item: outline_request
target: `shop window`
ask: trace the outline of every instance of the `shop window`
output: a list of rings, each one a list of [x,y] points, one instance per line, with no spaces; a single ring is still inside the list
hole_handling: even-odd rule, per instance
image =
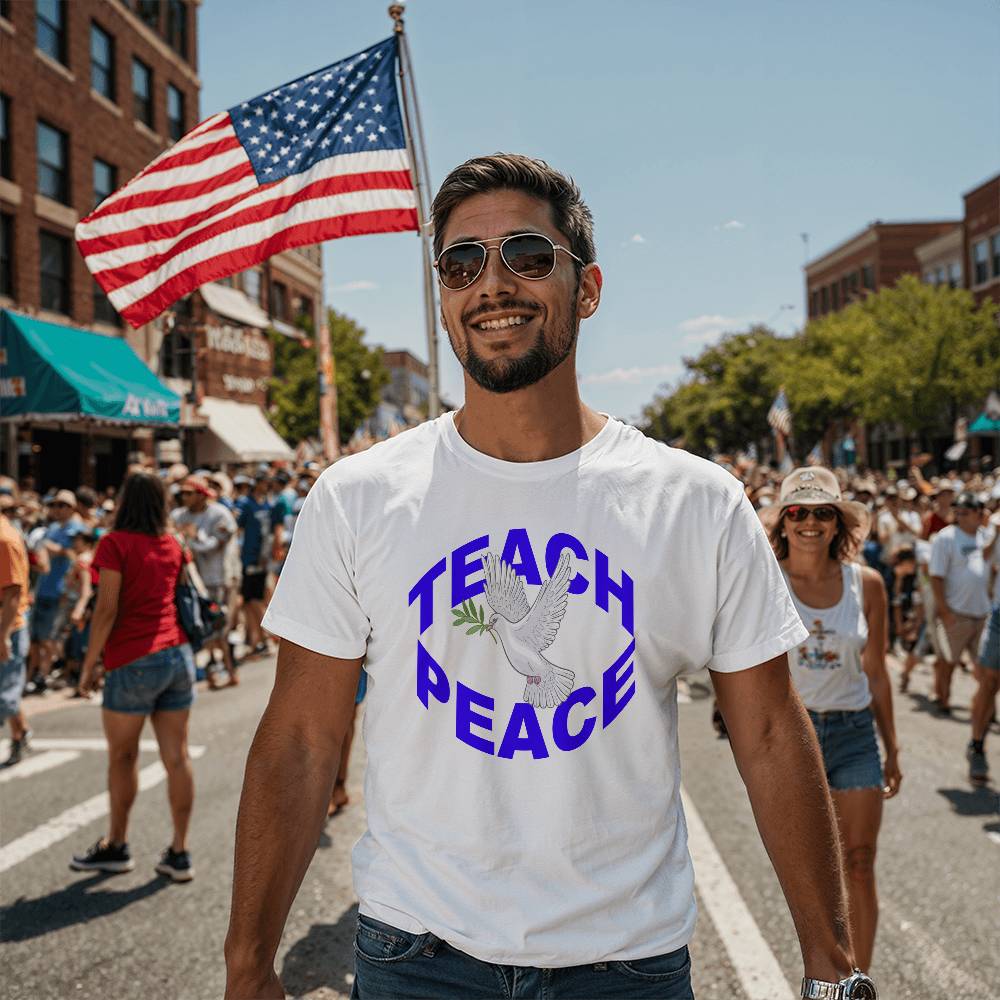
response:
[[[190,380],[192,376],[192,338],[186,333],[176,327],[164,337],[161,347],[159,360],[160,364],[159,374],[163,377]]]
[[[0,176],[8,179],[12,179],[12,147],[10,119],[10,100],[8,96],[0,93]]]
[[[95,279],[93,291],[93,317],[95,322],[101,322],[114,326],[120,326],[120,318],[112,303]]]
[[[974,286],[986,282],[989,278],[989,249],[987,240],[983,239],[974,244],[972,248],[972,259],[973,281]]]
[[[67,47],[66,32],[66,8],[64,0],[36,0],[36,44],[39,49],[53,59],[65,65],[67,61],[66,56]]]
[[[188,59],[187,30],[187,13],[185,5],[181,0],[168,0],[167,9],[167,42],[184,59]]]
[[[94,158],[93,168],[94,208],[117,189],[116,167],[98,158]]]
[[[152,70],[139,59],[133,58],[132,75],[134,106],[134,116],[136,120],[141,122],[152,128],[153,124],[152,79]]]
[[[38,192],[63,204],[69,204],[68,143],[66,133],[40,120],[37,123],[37,158]]]
[[[70,311],[70,239],[46,231],[40,230],[40,254],[41,308],[69,315]]]
[[[14,246],[14,217],[6,213],[0,213],[0,294],[14,298],[14,279],[13,268]]]
[[[184,133],[184,96],[182,92],[171,84],[167,85],[167,111],[168,137],[174,141],[180,140]]]
[[[95,91],[111,101],[115,101],[114,84],[114,41],[112,36],[95,23],[91,23],[91,86]]]

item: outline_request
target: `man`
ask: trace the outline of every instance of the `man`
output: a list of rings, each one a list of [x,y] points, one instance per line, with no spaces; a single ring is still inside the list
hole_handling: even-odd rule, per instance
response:
[[[47,677],[59,653],[59,610],[65,587],[66,576],[70,568],[73,557],[72,546],[73,538],[84,528],[76,513],[77,502],[75,495],[69,489],[61,489],[50,500],[47,507],[49,523],[39,546],[48,559],[48,570],[39,578],[31,618],[31,639],[37,651],[37,671],[28,690],[39,695],[47,689]]]
[[[227,606],[226,551],[231,538],[236,534],[237,526],[232,514],[215,499],[215,494],[204,477],[190,476],[179,485],[178,498],[182,505],[171,514],[174,523],[184,536],[187,545],[194,554],[196,567],[210,598],[221,607]],[[214,689],[219,686],[214,673],[214,653],[217,648],[221,653],[230,687],[240,683],[230,647],[226,640],[227,618],[223,618],[216,632],[204,645],[212,658],[207,675],[209,687]]]
[[[579,323],[598,309],[603,279],[595,260],[591,217],[574,183],[535,159],[498,153],[453,170],[435,199],[433,213],[443,323],[465,374],[465,406],[333,465],[312,488],[296,524],[293,545],[264,624],[281,638],[275,687],[249,756],[238,824],[232,914],[226,949],[229,998],[284,996],[272,965],[284,922],[318,839],[364,659],[371,684],[366,718],[368,830],[354,851],[355,884],[360,900],[354,997],[496,997],[517,996],[690,997],[689,943],[695,919],[693,879],[680,798],[676,694],[677,675],[708,664],[761,831],[791,906],[809,977],[836,983],[852,971],[841,863],[828,791],[808,718],[791,686],[785,652],[806,637],[743,485],[714,465],[666,447],[582,404],[574,362]]]
[[[263,617],[268,570],[275,551],[282,546],[283,529],[280,515],[268,498],[270,476],[268,472],[259,473],[253,482],[252,492],[237,501],[237,524],[241,531],[241,560],[243,575],[241,590],[246,628],[246,642],[253,654],[261,655],[269,651],[261,623]]]
[[[954,487],[950,480],[942,480],[932,487],[933,506],[923,519],[923,538],[929,540],[952,522],[952,506],[955,495]]]
[[[920,515],[908,506],[916,497],[916,491],[907,486],[902,487],[902,493],[894,486],[888,486],[885,491],[885,503],[877,521],[877,528],[879,540],[882,546],[882,558],[887,566],[891,566],[896,553],[903,548],[912,548],[922,535],[922,525]]]
[[[31,734],[20,706],[25,680],[28,639],[26,620],[30,599],[28,558],[22,537],[7,515],[13,508],[13,504],[5,503],[0,506],[0,725],[5,717],[11,728],[11,749],[4,766],[12,766],[20,762],[24,753],[29,749]]]
[[[945,527],[935,535],[931,544],[930,571],[936,615],[935,630],[937,657],[935,664],[936,695],[939,713],[950,715],[950,691],[952,674],[966,650],[975,665],[983,628],[990,609],[988,585],[988,566],[983,554],[989,540],[982,524],[982,505],[974,493],[966,491],[958,495],[953,505],[955,523]],[[974,764],[980,768],[970,749],[970,776]]]

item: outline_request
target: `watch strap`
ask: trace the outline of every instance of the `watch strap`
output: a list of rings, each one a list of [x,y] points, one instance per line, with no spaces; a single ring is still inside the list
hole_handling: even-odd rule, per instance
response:
[[[833,983],[803,977],[800,997],[804,1000],[845,1000],[845,985],[841,983]]]

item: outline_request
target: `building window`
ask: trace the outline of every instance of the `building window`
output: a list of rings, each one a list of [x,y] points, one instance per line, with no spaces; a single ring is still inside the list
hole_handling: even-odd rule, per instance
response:
[[[1,17],[9,21],[11,17],[11,0],[0,0],[0,17]]]
[[[93,318],[95,322],[101,322],[114,326],[120,326],[120,318],[101,286],[95,280],[93,284]]]
[[[809,316],[813,317],[817,316],[819,303],[818,302],[818,293],[814,290],[809,293]]]
[[[159,32],[160,28],[160,0],[137,0],[136,7],[136,11],[139,17],[144,23],[155,31]]]
[[[184,134],[184,96],[182,92],[169,83],[167,89],[167,110],[168,136],[175,141],[179,140]]]
[[[13,244],[14,222],[14,216],[4,213],[0,213],[0,294],[14,298],[13,264],[14,248]]]
[[[924,272],[924,282],[927,284],[932,286],[936,284],[936,274],[933,269],[929,269]]]
[[[830,287],[831,306],[834,311],[838,310],[840,306],[840,300],[839,287],[836,281]]]
[[[298,299],[295,320],[296,325],[301,325],[302,321],[306,321],[311,330],[314,318],[312,300],[303,296]]]
[[[91,86],[98,93],[110,100],[114,101],[114,43],[112,37],[95,23],[91,23]]]
[[[37,158],[38,188],[39,193],[65,204],[69,204],[69,178],[66,134],[44,122],[39,120],[37,124]]]
[[[53,59],[66,65],[66,50],[65,3],[61,0],[36,0],[36,43],[38,48]]]
[[[872,265],[866,264],[861,268],[862,276],[862,287],[866,290],[874,290],[875,286],[874,279],[874,270]]]
[[[243,291],[255,304],[260,305],[261,301],[261,275],[259,270],[251,269],[244,272],[242,276],[243,286]]]
[[[1000,277],[1000,232],[993,234],[991,241],[992,273],[992,277]]]
[[[159,359],[160,364],[159,373],[162,377],[190,380],[192,376],[192,341],[190,336],[179,328],[175,327],[164,337],[161,347]]]
[[[858,298],[859,286],[859,277],[857,271],[851,271],[847,277],[848,290],[851,300]]]
[[[271,313],[273,317],[282,320],[287,320],[287,315],[288,299],[286,286],[279,282],[272,282],[271,287]]]
[[[93,168],[94,208],[117,189],[116,167],[98,158],[94,158]]]
[[[959,261],[954,261],[949,265],[948,274],[948,283],[950,288],[956,288],[961,287],[962,281],[962,276],[961,265]]]
[[[181,0],[168,0],[167,9],[167,40],[171,47],[184,59],[188,59],[187,44],[187,13],[185,5]]]
[[[10,179],[12,178],[12,160],[11,155],[12,145],[10,131],[10,100],[5,94],[0,94],[0,176]]]
[[[153,125],[152,78],[152,71],[147,65],[138,59],[133,58],[132,77],[134,104],[134,118],[152,128]]]
[[[825,314],[829,310],[829,305],[828,288],[824,285],[820,290],[821,313]]]
[[[989,249],[987,240],[983,239],[974,244],[972,248],[973,285],[978,285],[986,282],[989,278]]]
[[[70,240],[41,229],[40,241],[41,308],[69,315],[70,295]]]

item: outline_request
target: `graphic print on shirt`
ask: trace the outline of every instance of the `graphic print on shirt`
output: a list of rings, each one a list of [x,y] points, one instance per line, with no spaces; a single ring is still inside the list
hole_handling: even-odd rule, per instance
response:
[[[821,619],[814,619],[810,634],[811,639],[798,648],[798,654],[802,665],[810,669],[820,670],[841,668],[842,663],[836,651],[826,648],[826,639],[835,635],[835,631],[825,629]]]
[[[563,531],[554,534],[536,551],[526,529],[511,528],[500,546],[492,547],[490,535],[483,535],[457,547],[425,572],[409,591],[409,604],[418,606],[420,637],[435,624],[435,594],[443,597],[444,586],[434,586],[450,569],[450,634],[461,628],[474,653],[480,657],[483,649],[474,645],[488,634],[493,641],[489,646],[498,668],[496,690],[487,694],[456,678],[462,669],[453,642],[448,646],[450,663],[439,662],[419,637],[416,644],[416,694],[424,709],[432,712],[432,702],[455,706],[454,737],[483,753],[509,759],[522,750],[538,760],[549,756],[551,747],[568,753],[590,740],[599,722],[603,731],[615,720],[634,696],[634,581],[626,571],[611,573],[609,556]],[[568,649],[606,648],[609,635],[618,650],[617,629],[619,614],[625,647],[608,667],[607,661],[567,666],[557,654],[543,655],[559,636],[566,618],[575,634]],[[509,670],[525,680],[505,724],[496,703],[505,687],[510,698]],[[599,641],[580,641],[580,630],[605,629],[614,628]],[[530,602],[526,585],[538,588]],[[486,736],[503,734],[498,744]],[[483,594],[486,607],[473,600]],[[592,686],[578,681],[578,677],[591,679]],[[595,607],[603,614],[590,615]]]

